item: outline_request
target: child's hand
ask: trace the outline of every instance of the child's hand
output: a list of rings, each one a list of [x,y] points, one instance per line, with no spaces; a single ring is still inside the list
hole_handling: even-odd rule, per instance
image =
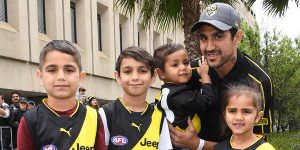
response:
[[[204,57],[203,55],[200,60],[198,62],[199,68],[198,66],[197,72],[201,78],[202,79],[202,83],[211,83],[210,77],[209,77],[208,73],[209,67],[207,63],[207,61]]]

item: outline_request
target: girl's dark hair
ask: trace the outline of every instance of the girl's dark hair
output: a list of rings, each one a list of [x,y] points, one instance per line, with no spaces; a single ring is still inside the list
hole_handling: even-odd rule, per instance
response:
[[[126,58],[130,58],[128,57],[135,59],[135,60],[143,63],[149,68],[151,72],[151,76],[153,76],[155,67],[154,64],[153,57],[145,50],[141,48],[134,46],[130,47],[129,47],[122,51],[117,60],[115,67],[115,69],[118,73],[120,76],[120,67],[123,59]]]
[[[224,116],[226,110],[226,106],[228,105],[230,99],[235,96],[238,97],[244,95],[248,96],[246,97],[251,97],[253,101],[253,105],[257,108],[257,113],[260,111],[262,111],[262,98],[261,94],[258,89],[260,89],[253,83],[252,83],[248,85],[242,84],[238,84],[229,86],[228,90],[225,93],[223,97],[221,103],[222,101],[221,109],[223,121],[222,124],[222,136],[227,137],[231,135],[232,134],[231,131],[226,123]]]
[[[178,44],[168,43],[170,44],[166,44],[161,46],[154,50],[154,54],[153,54],[155,65],[155,67],[161,69],[163,72],[165,68],[164,67],[166,59],[167,56],[179,50],[185,50],[183,45],[179,44]]]

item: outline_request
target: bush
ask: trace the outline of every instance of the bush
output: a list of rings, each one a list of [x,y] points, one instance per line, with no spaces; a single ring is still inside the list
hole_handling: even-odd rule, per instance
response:
[[[276,150],[300,150],[300,130],[296,131],[292,131],[280,132],[276,132],[269,134],[268,138],[268,142],[274,146]]]

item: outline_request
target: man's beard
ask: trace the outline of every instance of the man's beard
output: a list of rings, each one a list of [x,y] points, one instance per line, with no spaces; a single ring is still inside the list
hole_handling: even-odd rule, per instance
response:
[[[222,56],[222,52],[223,51],[219,50],[213,49],[215,50],[211,50],[209,53],[206,49],[204,52],[204,56],[206,57],[209,67],[216,69],[218,69],[228,62],[230,61],[231,57],[233,54],[228,55],[224,56]],[[207,59],[207,55],[210,54],[212,54],[216,55],[217,58],[219,55],[220,59],[219,63],[212,63]]]

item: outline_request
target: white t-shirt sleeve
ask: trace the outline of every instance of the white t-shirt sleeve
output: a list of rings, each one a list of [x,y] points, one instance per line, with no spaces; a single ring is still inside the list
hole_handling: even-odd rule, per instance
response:
[[[0,117],[4,118],[8,118],[10,114],[9,108],[7,107],[9,107],[8,104],[4,103],[2,103],[2,107],[1,107],[5,113],[5,115],[1,115],[0,113]]]
[[[103,123],[105,134],[105,141],[106,145],[109,145],[110,135],[110,133],[108,129],[107,120],[106,115],[103,108],[100,108],[99,111],[99,113]]]
[[[168,125],[166,119],[164,118],[163,124],[160,136],[160,139],[158,147],[159,150],[168,150],[173,149],[170,136]]]

